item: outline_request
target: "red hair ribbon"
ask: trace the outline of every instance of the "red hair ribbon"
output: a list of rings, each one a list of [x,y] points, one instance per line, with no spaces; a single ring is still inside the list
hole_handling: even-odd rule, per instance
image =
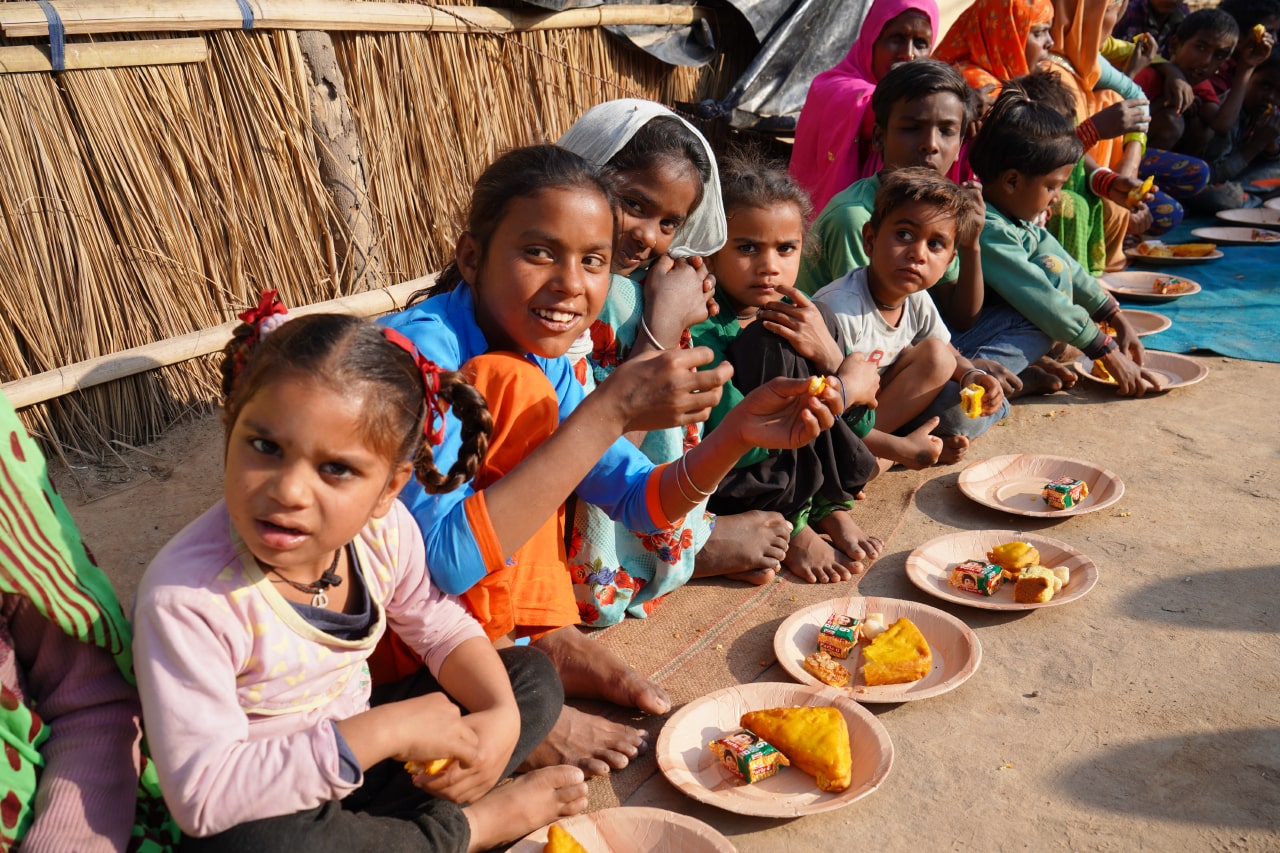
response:
[[[407,352],[413,359],[421,375],[427,407],[427,417],[424,425],[423,434],[432,445],[440,445],[444,439],[444,415],[448,407],[439,397],[441,375],[445,372],[438,364],[422,355],[416,346],[405,336],[396,330],[384,327],[382,331],[388,341]],[[437,425],[437,414],[440,420]]]
[[[253,326],[256,330],[269,318],[275,315],[287,315],[287,309],[278,297],[278,290],[270,289],[262,292],[257,306],[238,314],[238,318],[244,322]]]
[[[288,319],[287,307],[279,300],[277,290],[271,289],[262,292],[257,306],[237,314],[238,318],[251,327],[252,331],[242,339],[232,355],[231,376],[234,385],[247,365],[251,351],[255,345]]]

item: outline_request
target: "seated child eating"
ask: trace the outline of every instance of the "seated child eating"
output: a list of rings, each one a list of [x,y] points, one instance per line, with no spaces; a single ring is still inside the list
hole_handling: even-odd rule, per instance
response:
[[[709,347],[717,355],[713,363],[730,362],[735,372],[706,426],[710,435],[747,393],[776,376],[823,377],[837,385],[844,402],[861,412],[875,405],[876,371],[859,356],[846,357],[833,316],[793,287],[804,243],[804,223],[810,210],[807,195],[785,171],[753,155],[742,154],[726,160],[720,173],[729,232],[726,246],[708,260],[716,278],[720,313],[692,329],[694,344]],[[792,574],[809,583],[848,580],[879,554],[880,540],[863,532],[850,515],[856,495],[876,470],[874,459],[848,422],[842,420],[803,447],[770,451],[758,448],[746,454],[722,481],[708,504],[717,513],[778,512],[791,523],[793,532],[781,562]]]
[[[959,354],[949,343],[951,335],[925,290],[933,286],[956,255],[956,246],[970,240],[981,225],[980,212],[966,191],[928,167],[909,167],[886,174],[877,193],[873,213],[861,232],[870,262],[824,287],[813,298],[833,311],[842,330],[847,351],[861,354],[879,369],[881,375],[873,430],[866,435],[867,446],[882,460],[918,469],[939,462],[950,464],[963,457],[971,441],[1006,414],[1008,406],[1000,381]],[[977,418],[965,415],[959,391],[972,383],[981,386],[984,393]]]
[[[1117,382],[1120,395],[1139,396],[1157,385],[1156,376],[1142,369],[1143,347],[1116,302],[1080,264],[1035,220],[1054,203],[1084,150],[1071,121],[1051,106],[1031,101],[1016,87],[1005,88],[974,142],[971,164],[983,184],[987,215],[980,239],[985,279],[989,291],[982,313],[973,328],[957,334],[953,341],[965,356],[1001,361],[1010,371],[1019,372],[1049,352],[1055,341],[1079,347],[1091,358],[1101,360]],[[1099,327],[1103,321],[1117,329],[1114,339]]]

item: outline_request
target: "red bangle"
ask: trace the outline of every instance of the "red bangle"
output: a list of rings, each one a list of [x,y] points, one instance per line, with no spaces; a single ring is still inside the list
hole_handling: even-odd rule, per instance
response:
[[[1086,151],[1095,146],[1100,141],[1100,134],[1091,118],[1078,124],[1076,130],[1076,135],[1083,145]]]
[[[1090,182],[1090,187],[1096,196],[1100,198],[1108,198],[1110,189],[1119,176],[1110,169],[1104,168],[1099,168],[1091,175]]]

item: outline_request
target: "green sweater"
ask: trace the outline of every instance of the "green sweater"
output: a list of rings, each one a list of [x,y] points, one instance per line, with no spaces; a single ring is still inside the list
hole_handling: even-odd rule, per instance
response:
[[[812,239],[817,240],[819,252],[807,255],[803,260],[796,286],[808,295],[812,295],[831,282],[842,278],[854,269],[867,266],[869,262],[864,246],[862,236],[863,226],[870,220],[874,207],[875,196],[880,187],[879,174],[857,181],[831,199],[814,222],[811,231]],[[950,283],[958,280],[959,260],[957,254],[942,276],[940,283]]]
[[[1096,279],[1065,251],[1056,239],[1043,227],[1010,219],[988,203],[984,227],[980,236],[980,251],[985,284],[1052,339],[1090,351],[1100,348],[1106,337],[1090,318],[1112,301]]]

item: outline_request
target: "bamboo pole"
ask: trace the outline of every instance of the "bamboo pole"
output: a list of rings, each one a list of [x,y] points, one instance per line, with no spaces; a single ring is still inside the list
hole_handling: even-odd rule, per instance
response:
[[[234,320],[209,328],[91,359],[3,384],[0,388],[16,410],[105,383],[221,351],[240,321]],[[294,317],[317,313],[342,313],[360,316],[374,316],[400,310],[412,294],[430,285],[435,276],[426,276],[392,286],[291,309],[290,314]]]
[[[205,62],[208,57],[208,45],[203,37],[158,40],[67,44],[65,50],[65,70],[76,70]],[[0,73],[49,72],[53,70],[48,49],[32,45],[0,47]]]
[[[459,6],[429,6],[389,2],[354,2],[350,0],[247,0],[254,14],[253,29],[323,30],[361,32],[512,32],[643,24],[656,25],[686,25],[710,16],[707,9],[673,5],[619,5],[545,12]],[[51,4],[57,9],[68,35],[126,32],[130,33],[243,29],[244,19],[235,0],[185,0],[138,2],[131,0],[57,0]],[[9,38],[48,36],[48,20],[37,2],[0,2],[0,31]]]

